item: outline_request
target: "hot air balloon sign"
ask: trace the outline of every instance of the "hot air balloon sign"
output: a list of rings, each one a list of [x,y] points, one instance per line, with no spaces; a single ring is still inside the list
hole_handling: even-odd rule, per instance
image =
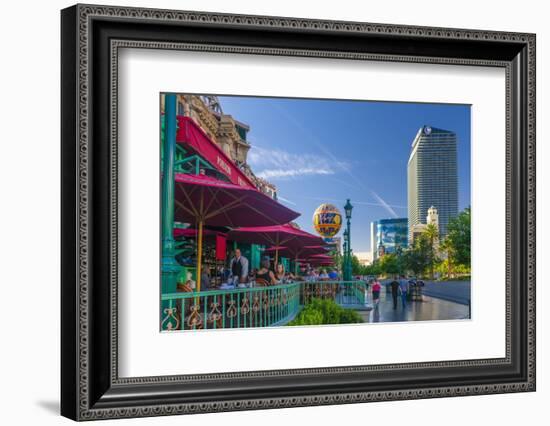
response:
[[[337,207],[331,204],[326,203],[320,205],[315,211],[313,215],[313,222],[314,228],[319,235],[325,238],[330,238],[336,235],[341,228],[342,222],[342,216]]]

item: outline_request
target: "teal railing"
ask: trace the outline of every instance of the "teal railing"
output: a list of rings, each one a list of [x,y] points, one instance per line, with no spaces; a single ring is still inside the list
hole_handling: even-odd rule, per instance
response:
[[[344,307],[353,308],[363,306],[367,303],[366,288],[366,282],[362,281],[316,281],[314,282],[306,282],[302,283],[303,288],[302,291],[302,304],[308,303],[311,299],[316,298],[326,299],[329,298]]]
[[[241,288],[229,290],[217,290],[197,292],[181,292],[162,295],[161,330],[178,330],[225,329],[267,327],[283,325],[291,321],[308,302],[315,298],[325,299],[330,298],[345,307],[353,308],[366,305],[366,283],[361,281],[317,281],[315,282],[295,282],[287,284],[265,287]]]

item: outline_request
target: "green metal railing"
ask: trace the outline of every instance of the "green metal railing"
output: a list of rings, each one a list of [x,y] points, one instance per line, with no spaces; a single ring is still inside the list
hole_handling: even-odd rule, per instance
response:
[[[366,283],[361,281],[317,281],[315,282],[295,282],[287,284],[266,287],[240,288],[229,290],[217,290],[197,292],[185,292],[166,294],[162,295],[161,331],[183,330],[224,329],[268,327],[283,325],[292,320],[299,312],[303,306],[315,298],[325,299],[330,298],[343,306],[352,308],[365,305]]]
[[[313,282],[306,282],[302,283],[303,287],[302,296],[302,304],[307,304],[312,298],[323,299],[331,299],[342,306],[351,308],[355,307],[364,306],[366,302],[366,290],[367,284],[363,281],[317,281]]]
[[[163,311],[164,316],[161,326],[162,330],[174,330],[221,329],[265,327],[280,325],[290,321],[300,309],[300,285],[296,283],[267,287],[241,288],[230,290],[217,290],[211,291],[165,294],[161,299],[169,304]]]

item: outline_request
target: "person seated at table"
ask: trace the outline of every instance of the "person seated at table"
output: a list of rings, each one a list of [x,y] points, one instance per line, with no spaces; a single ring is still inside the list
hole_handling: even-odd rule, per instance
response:
[[[178,292],[192,292],[194,291],[196,287],[196,283],[192,278],[192,273],[187,271],[186,275],[186,279],[183,279],[183,277],[179,277],[176,288],[177,293]]]
[[[263,258],[260,265],[260,269],[256,273],[256,286],[264,286],[275,285],[277,282],[275,275],[269,268],[270,264],[269,258]]]
[[[275,278],[281,283],[285,283],[295,278],[293,274],[285,270],[284,264],[280,263],[277,265],[277,269],[275,274]]]
[[[319,280],[327,280],[329,279],[329,275],[327,274],[325,269],[321,269],[319,276]]]
[[[210,272],[208,268],[202,268],[201,279],[201,291],[206,291],[210,289],[211,285]]]
[[[307,276],[307,280],[310,281],[317,281],[319,277],[317,272],[315,269],[311,268],[308,272]]]
[[[275,276],[276,280],[280,283],[284,283],[283,282],[286,278],[286,273],[285,269],[284,264],[280,263],[278,263],[276,267]]]
[[[331,269],[328,274],[329,279],[332,280],[338,280],[339,276],[338,277],[338,273],[335,269]]]

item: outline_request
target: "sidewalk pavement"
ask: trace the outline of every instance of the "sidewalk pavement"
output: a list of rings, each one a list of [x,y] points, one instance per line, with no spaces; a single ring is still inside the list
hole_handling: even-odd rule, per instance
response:
[[[442,282],[425,282],[425,285],[422,290],[425,295],[439,298],[458,303],[468,304],[471,298],[471,281],[444,281]]]
[[[423,301],[412,302],[408,301],[404,309],[402,306],[400,297],[398,297],[397,309],[393,310],[393,303],[391,293],[387,293],[383,290],[380,295],[380,301],[378,307],[368,311],[358,311],[365,322],[391,322],[414,321],[436,320],[469,319],[469,309],[467,305],[428,296],[423,296]],[[372,304],[372,295],[369,291],[369,304]]]

